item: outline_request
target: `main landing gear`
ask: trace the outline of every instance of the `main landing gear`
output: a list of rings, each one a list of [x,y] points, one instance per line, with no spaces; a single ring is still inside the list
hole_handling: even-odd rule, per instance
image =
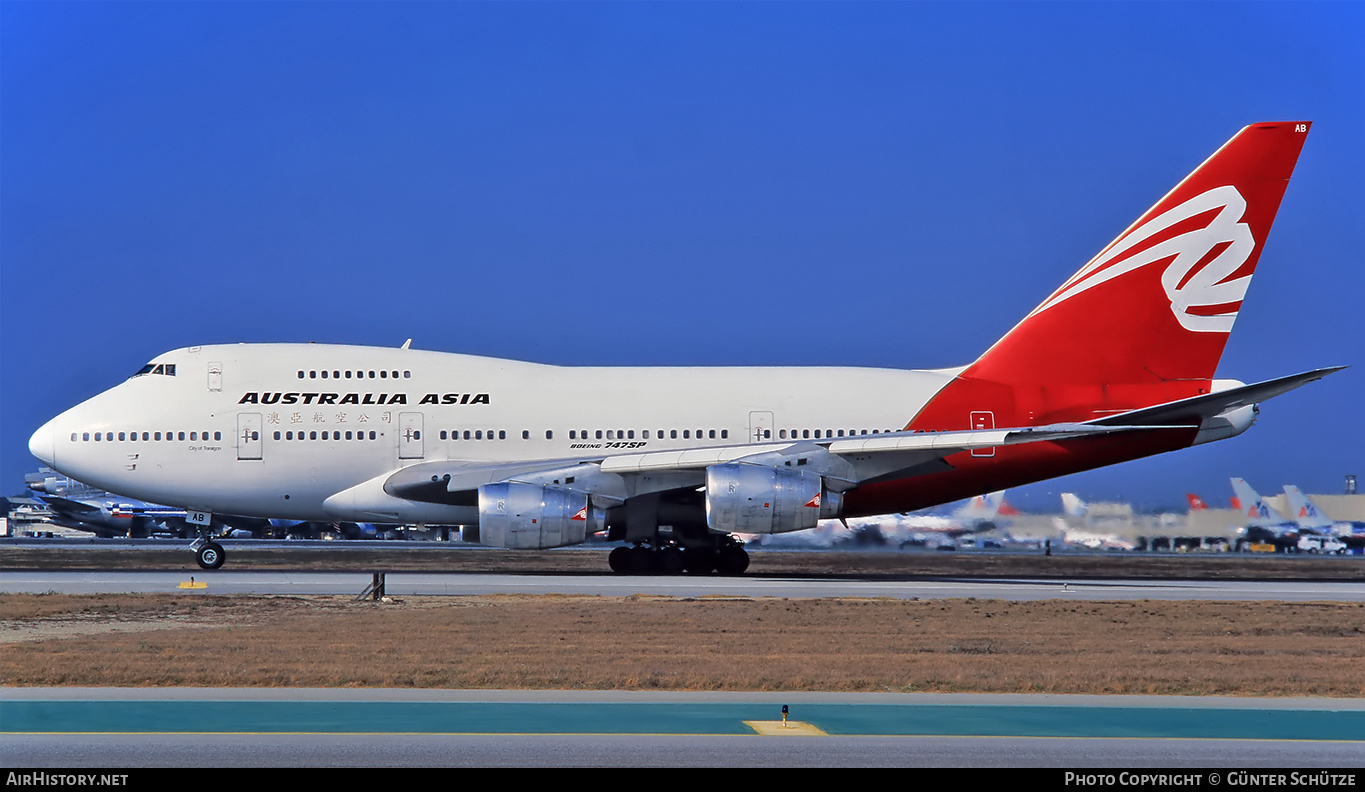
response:
[[[745,572],[749,565],[749,555],[740,542],[727,535],[713,546],[707,545],[684,547],[671,543],[656,547],[641,543],[628,547],[617,547],[610,552],[608,561],[613,573],[633,575],[677,575],[686,572],[696,575],[716,573],[724,575],[739,575]]]
[[[196,554],[196,561],[200,567],[207,570],[215,570],[223,566],[226,559],[226,553],[222,546],[205,537],[201,536],[190,547]]]

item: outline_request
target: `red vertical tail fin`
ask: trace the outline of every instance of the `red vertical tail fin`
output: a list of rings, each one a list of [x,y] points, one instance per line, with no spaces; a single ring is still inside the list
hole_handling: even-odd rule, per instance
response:
[[[951,383],[910,423],[912,428],[937,429],[966,428],[971,411],[993,411],[996,425],[1022,425],[1061,420],[1083,420],[1207,392],[1310,125],[1306,122],[1259,123],[1244,128],[1115,239]]]

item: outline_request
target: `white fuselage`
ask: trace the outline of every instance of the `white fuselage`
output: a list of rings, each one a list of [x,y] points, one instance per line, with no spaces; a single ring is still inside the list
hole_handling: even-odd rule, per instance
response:
[[[805,437],[811,438],[899,431],[958,372],[851,368],[621,368],[565,367],[419,350],[307,344],[244,344],[182,348],[156,357],[149,372],[134,377],[57,416],[36,433],[30,445],[35,455],[66,475],[97,487],[143,500],[209,512],[307,520],[341,519],[349,516],[323,506],[333,495],[411,465],[440,460],[492,463],[603,458],[625,450],[660,451]]]

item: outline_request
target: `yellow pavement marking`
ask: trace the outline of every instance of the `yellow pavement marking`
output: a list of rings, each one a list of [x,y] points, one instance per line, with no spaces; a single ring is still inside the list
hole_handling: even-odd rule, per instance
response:
[[[183,581],[179,583],[178,588],[183,589],[207,589],[207,583],[202,581],[192,581]]]
[[[824,731],[808,723],[792,720],[785,724],[781,721],[743,721],[743,723],[753,729],[758,734],[762,736],[828,736]]]

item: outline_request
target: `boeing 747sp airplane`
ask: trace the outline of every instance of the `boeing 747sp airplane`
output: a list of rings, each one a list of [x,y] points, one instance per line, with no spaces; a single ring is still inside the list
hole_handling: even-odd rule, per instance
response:
[[[974,362],[964,367],[923,371],[859,368],[574,368],[408,349],[296,344],[193,346],[161,354],[126,381],[49,420],[29,440],[32,453],[57,471],[112,492],[189,509],[191,521],[208,526],[214,513],[307,520],[474,525],[483,544],[532,549],[573,545],[600,531],[631,546],[612,551],[609,564],[618,571],[743,572],[749,557],[733,536],[811,529],[821,519],[905,512],[1238,435],[1255,421],[1257,404],[1338,370],[1325,368],[1250,385],[1213,376],[1305,138],[1308,122],[1258,123],[1240,131]],[[206,534],[195,545],[200,566],[220,567],[224,550]]]

